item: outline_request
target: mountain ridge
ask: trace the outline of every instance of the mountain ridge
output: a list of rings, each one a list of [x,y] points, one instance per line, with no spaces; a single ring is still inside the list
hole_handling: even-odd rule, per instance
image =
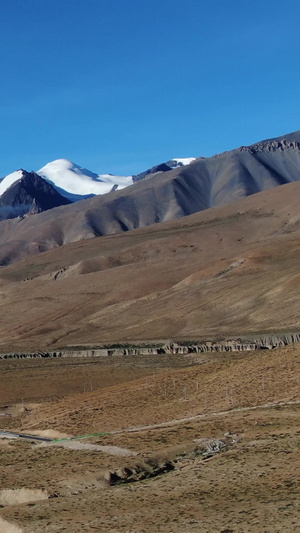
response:
[[[99,194],[104,194],[125,188],[142,179],[148,175],[160,171],[167,171],[190,164],[196,158],[182,158],[180,159],[172,159],[165,163],[162,163],[137,175],[127,176],[119,176],[111,174],[97,174],[66,159],[59,159],[52,161],[37,171],[30,172],[38,175],[49,183],[63,196],[73,202],[92,197]],[[22,172],[28,173],[26,170],[20,169],[6,176],[0,180],[0,196],[14,183],[20,179]]]
[[[208,158],[197,158],[188,165],[164,172],[153,172],[129,187],[51,210],[32,216],[30,220],[22,220],[17,224],[7,221],[0,222],[0,261],[1,265],[65,244],[86,239],[128,231],[180,218],[204,210],[233,203],[247,196],[300,179],[300,153],[299,149],[300,131],[280,137],[259,142],[247,147],[242,147]]]

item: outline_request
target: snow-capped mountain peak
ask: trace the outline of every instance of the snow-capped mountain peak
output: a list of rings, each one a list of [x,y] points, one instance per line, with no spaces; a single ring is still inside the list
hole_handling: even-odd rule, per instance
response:
[[[98,175],[66,159],[58,159],[47,164],[36,173],[48,181],[64,196],[74,201],[88,196],[108,193],[112,190],[121,189],[132,184],[132,176],[115,176],[108,174]]]
[[[66,159],[57,159],[47,164],[35,173],[53,186],[60,195],[72,202],[96,195],[100,195],[108,193],[112,191],[123,189],[142,179],[152,173],[163,172],[190,164],[196,158],[175,158],[167,162],[152,168],[136,176],[119,176],[108,174],[97,174]],[[23,178],[27,171],[21,169],[6,176],[0,182],[0,198],[10,187]]]

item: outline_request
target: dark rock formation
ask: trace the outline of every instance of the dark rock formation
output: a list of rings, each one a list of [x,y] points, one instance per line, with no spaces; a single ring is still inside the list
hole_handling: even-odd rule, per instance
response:
[[[22,170],[22,178],[11,185],[0,197],[0,219],[6,219],[24,215],[28,213],[34,214],[42,212],[62,205],[66,205],[72,203],[67,199],[59,194],[53,186],[34,172],[29,172]]]
[[[151,168],[143,172],[133,176],[133,182],[141,181],[142,180],[148,176],[154,174],[158,172],[166,172],[172,170],[173,166],[172,168],[171,162],[167,162],[169,163],[164,163],[154,166]]]

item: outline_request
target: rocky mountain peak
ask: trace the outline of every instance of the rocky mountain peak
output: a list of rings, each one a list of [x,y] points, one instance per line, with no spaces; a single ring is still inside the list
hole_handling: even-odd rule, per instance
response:
[[[248,146],[241,146],[239,150],[242,152],[248,152],[253,154],[256,153],[264,153],[262,152],[268,153],[277,151],[294,150],[300,152],[300,143],[296,141],[290,141],[286,139],[280,140],[273,140],[256,143],[252,145]]]

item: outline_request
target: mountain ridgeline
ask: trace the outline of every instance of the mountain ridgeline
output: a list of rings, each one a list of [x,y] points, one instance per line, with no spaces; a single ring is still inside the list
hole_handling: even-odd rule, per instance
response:
[[[173,170],[167,170],[172,166],[169,162],[155,167],[132,178],[130,186],[115,191],[76,202],[53,209],[61,200],[51,192],[53,205],[46,202],[45,212],[26,217],[16,225],[11,220],[1,221],[0,244],[0,264],[4,265],[9,263],[54,247],[84,239],[118,233],[180,218],[203,210],[228,204],[239,200],[247,196],[300,179],[300,131],[287,135],[245,146],[208,158],[199,158],[191,161],[183,166],[177,165]],[[13,185],[0,197],[0,207],[7,208],[9,203],[15,204]],[[40,186],[33,173],[25,173],[25,177],[30,175],[34,187],[34,181]],[[21,205],[26,194],[16,191]],[[40,210],[45,209],[40,202]],[[34,201],[38,203],[37,197]]]

